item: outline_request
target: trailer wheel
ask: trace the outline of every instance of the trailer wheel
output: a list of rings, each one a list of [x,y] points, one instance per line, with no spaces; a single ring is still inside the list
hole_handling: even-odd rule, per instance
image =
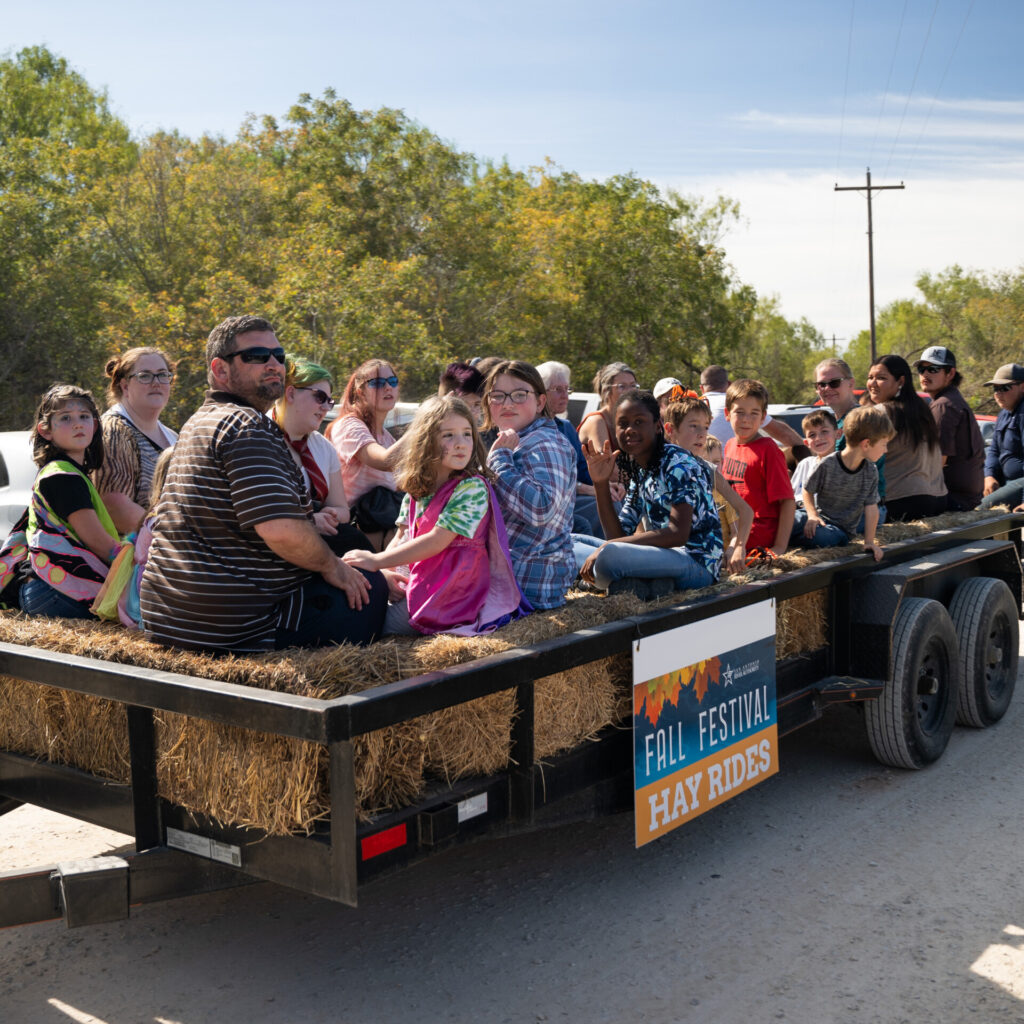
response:
[[[869,741],[875,755],[882,763],[896,767],[918,769],[938,759],[945,749],[955,724],[960,673],[956,633],[946,608],[937,601],[919,598],[906,598],[899,607],[893,629],[890,675],[878,699],[865,703],[865,718]]]
[[[1014,692],[1017,670],[1019,637],[1018,610],[1011,591],[1002,580],[978,577],[963,581],[957,588],[950,606],[950,615],[958,638],[962,673],[958,704],[957,722],[977,728],[990,726],[1002,718],[1008,708]]]

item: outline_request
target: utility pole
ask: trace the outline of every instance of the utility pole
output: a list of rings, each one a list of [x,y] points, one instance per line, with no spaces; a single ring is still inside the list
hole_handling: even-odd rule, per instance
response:
[[[898,185],[872,186],[870,168],[867,168],[865,189],[867,197],[868,225],[869,285],[871,364],[876,362],[876,343],[873,254],[872,192],[893,189],[904,190],[905,186],[902,182]],[[834,188],[835,191],[862,191],[861,186],[840,187],[837,183]]]

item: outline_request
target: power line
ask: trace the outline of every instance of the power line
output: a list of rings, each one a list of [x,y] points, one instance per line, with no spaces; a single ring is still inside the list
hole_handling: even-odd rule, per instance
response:
[[[941,93],[945,80],[975,4],[976,0],[970,0],[967,10],[936,90],[907,163],[904,177],[908,172],[923,138],[928,123],[935,105]]]
[[[913,94],[917,79],[930,36],[940,1],[936,0],[915,69],[913,78],[905,102],[904,107],[890,153],[882,174],[887,174],[898,142],[901,134],[907,110]]]
[[[909,0],[904,0],[901,16],[886,83],[882,95],[882,103],[880,108],[874,136],[869,153],[869,163],[873,157],[874,150],[884,113],[893,71],[898,53],[902,30]]]

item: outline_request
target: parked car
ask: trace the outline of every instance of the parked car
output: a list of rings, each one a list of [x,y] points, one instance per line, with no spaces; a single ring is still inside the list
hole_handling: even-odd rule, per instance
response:
[[[36,473],[36,466],[32,460],[29,431],[0,432],[0,540],[5,539],[28,506]]]

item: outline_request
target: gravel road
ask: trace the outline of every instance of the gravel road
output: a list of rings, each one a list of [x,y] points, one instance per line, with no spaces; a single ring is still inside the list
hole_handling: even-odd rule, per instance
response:
[[[272,886],[261,885],[136,909],[128,922],[68,931],[58,922],[0,932],[0,1020],[5,1024],[202,1024],[206,1022],[655,1022],[876,1022],[884,1024],[1024,1022],[1024,789],[1024,687],[1004,721],[986,732],[958,728],[942,761],[921,773],[887,770],[873,761],[856,707],[835,708],[823,721],[783,740],[780,775],[642,850],[634,851],[628,815],[459,849],[363,890],[357,911]],[[0,870],[100,852],[119,844],[118,837],[29,807],[0,818]]]

